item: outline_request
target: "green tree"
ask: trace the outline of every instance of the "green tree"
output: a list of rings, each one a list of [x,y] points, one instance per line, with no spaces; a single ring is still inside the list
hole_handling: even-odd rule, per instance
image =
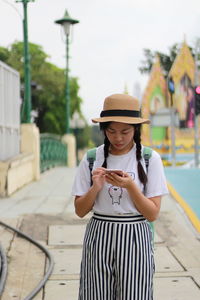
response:
[[[9,50],[7,48],[1,47],[0,48],[0,61],[2,61],[6,63],[7,63],[7,61],[9,57]]]
[[[66,118],[65,114],[66,110],[65,89],[65,70],[58,67],[48,61],[49,56],[43,51],[42,47],[36,44],[30,43],[29,44],[31,71],[32,102],[32,109],[38,113],[35,121],[41,132],[49,132],[59,134],[65,134],[65,122]],[[24,80],[23,46],[23,42],[14,42],[9,49],[0,47],[0,59],[15,69],[20,73],[21,80],[22,84]],[[76,109],[82,117],[81,107],[82,99],[78,96],[79,89],[78,78],[70,78],[71,117]],[[22,85],[22,99],[23,97],[23,84]]]
[[[78,149],[82,149],[89,146],[89,145],[91,141],[91,127],[87,125],[84,128],[80,129],[77,130],[77,135],[76,133],[77,139],[77,145]],[[84,142],[87,141],[87,144]]]
[[[98,146],[104,143],[104,135],[102,131],[100,131],[99,125],[92,125],[91,132],[91,138],[95,145],[96,146]]]

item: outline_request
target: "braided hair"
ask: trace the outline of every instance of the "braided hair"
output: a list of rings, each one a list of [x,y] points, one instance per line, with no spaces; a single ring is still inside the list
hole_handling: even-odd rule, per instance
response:
[[[147,177],[145,172],[141,163],[142,156],[141,149],[141,124],[129,124],[133,126],[135,130],[133,139],[136,145],[136,157],[138,164],[137,166],[139,179],[144,186],[145,188],[147,181]],[[102,165],[102,167],[107,168],[107,158],[109,154],[110,141],[108,139],[106,135],[105,131],[108,127],[110,123],[111,122],[104,122],[100,123],[100,130],[104,132],[104,137],[105,135],[104,142],[104,161]]]
[[[145,188],[147,181],[147,176],[145,172],[141,163],[142,156],[141,145],[141,125],[139,124],[135,125],[134,126],[135,130],[133,139],[136,145],[136,158],[138,163],[137,167],[138,171],[138,175],[141,182],[142,182]]]
[[[109,154],[109,150],[110,142],[107,137],[105,133],[105,131],[109,125],[111,123],[109,122],[103,122],[105,123],[100,123],[100,130],[104,132],[104,161],[102,165],[102,167],[107,168],[107,158]]]

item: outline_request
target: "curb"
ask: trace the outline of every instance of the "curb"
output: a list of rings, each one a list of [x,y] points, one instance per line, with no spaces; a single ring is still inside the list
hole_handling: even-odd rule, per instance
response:
[[[183,209],[193,225],[197,231],[199,234],[200,232],[200,221],[196,214],[194,212],[186,202],[175,189],[168,181],[168,188],[170,192],[173,197],[180,205]]]

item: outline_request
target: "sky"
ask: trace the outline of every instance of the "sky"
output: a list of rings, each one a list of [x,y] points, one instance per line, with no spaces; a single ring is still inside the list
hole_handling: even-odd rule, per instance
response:
[[[145,59],[143,49],[146,48],[168,54],[171,46],[176,43],[182,43],[185,37],[188,44],[194,48],[196,39],[200,36],[200,5],[199,0],[117,0],[36,0],[28,3],[28,33],[30,42],[40,45],[49,56],[48,61],[62,68],[66,68],[66,57],[65,38],[60,25],[55,24],[55,20],[62,18],[66,9],[71,17],[81,22],[73,26],[72,34],[70,40],[70,59],[69,63],[70,75],[78,78],[80,88],[79,95],[83,100],[82,111],[88,122],[94,117],[98,117],[102,109],[105,97],[115,93],[123,93],[126,85],[129,94],[140,98],[147,84],[148,76],[140,74],[141,61]],[[8,47],[15,41],[23,41],[22,23],[23,17],[23,8],[22,3],[17,3],[13,0],[0,0],[0,46]]]

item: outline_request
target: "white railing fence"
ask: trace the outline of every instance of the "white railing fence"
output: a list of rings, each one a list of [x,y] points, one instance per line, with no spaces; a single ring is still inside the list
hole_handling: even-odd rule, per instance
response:
[[[8,159],[19,154],[20,152],[20,107],[21,103],[20,98],[20,77],[18,72],[10,67],[4,63],[0,61],[0,161]]]

